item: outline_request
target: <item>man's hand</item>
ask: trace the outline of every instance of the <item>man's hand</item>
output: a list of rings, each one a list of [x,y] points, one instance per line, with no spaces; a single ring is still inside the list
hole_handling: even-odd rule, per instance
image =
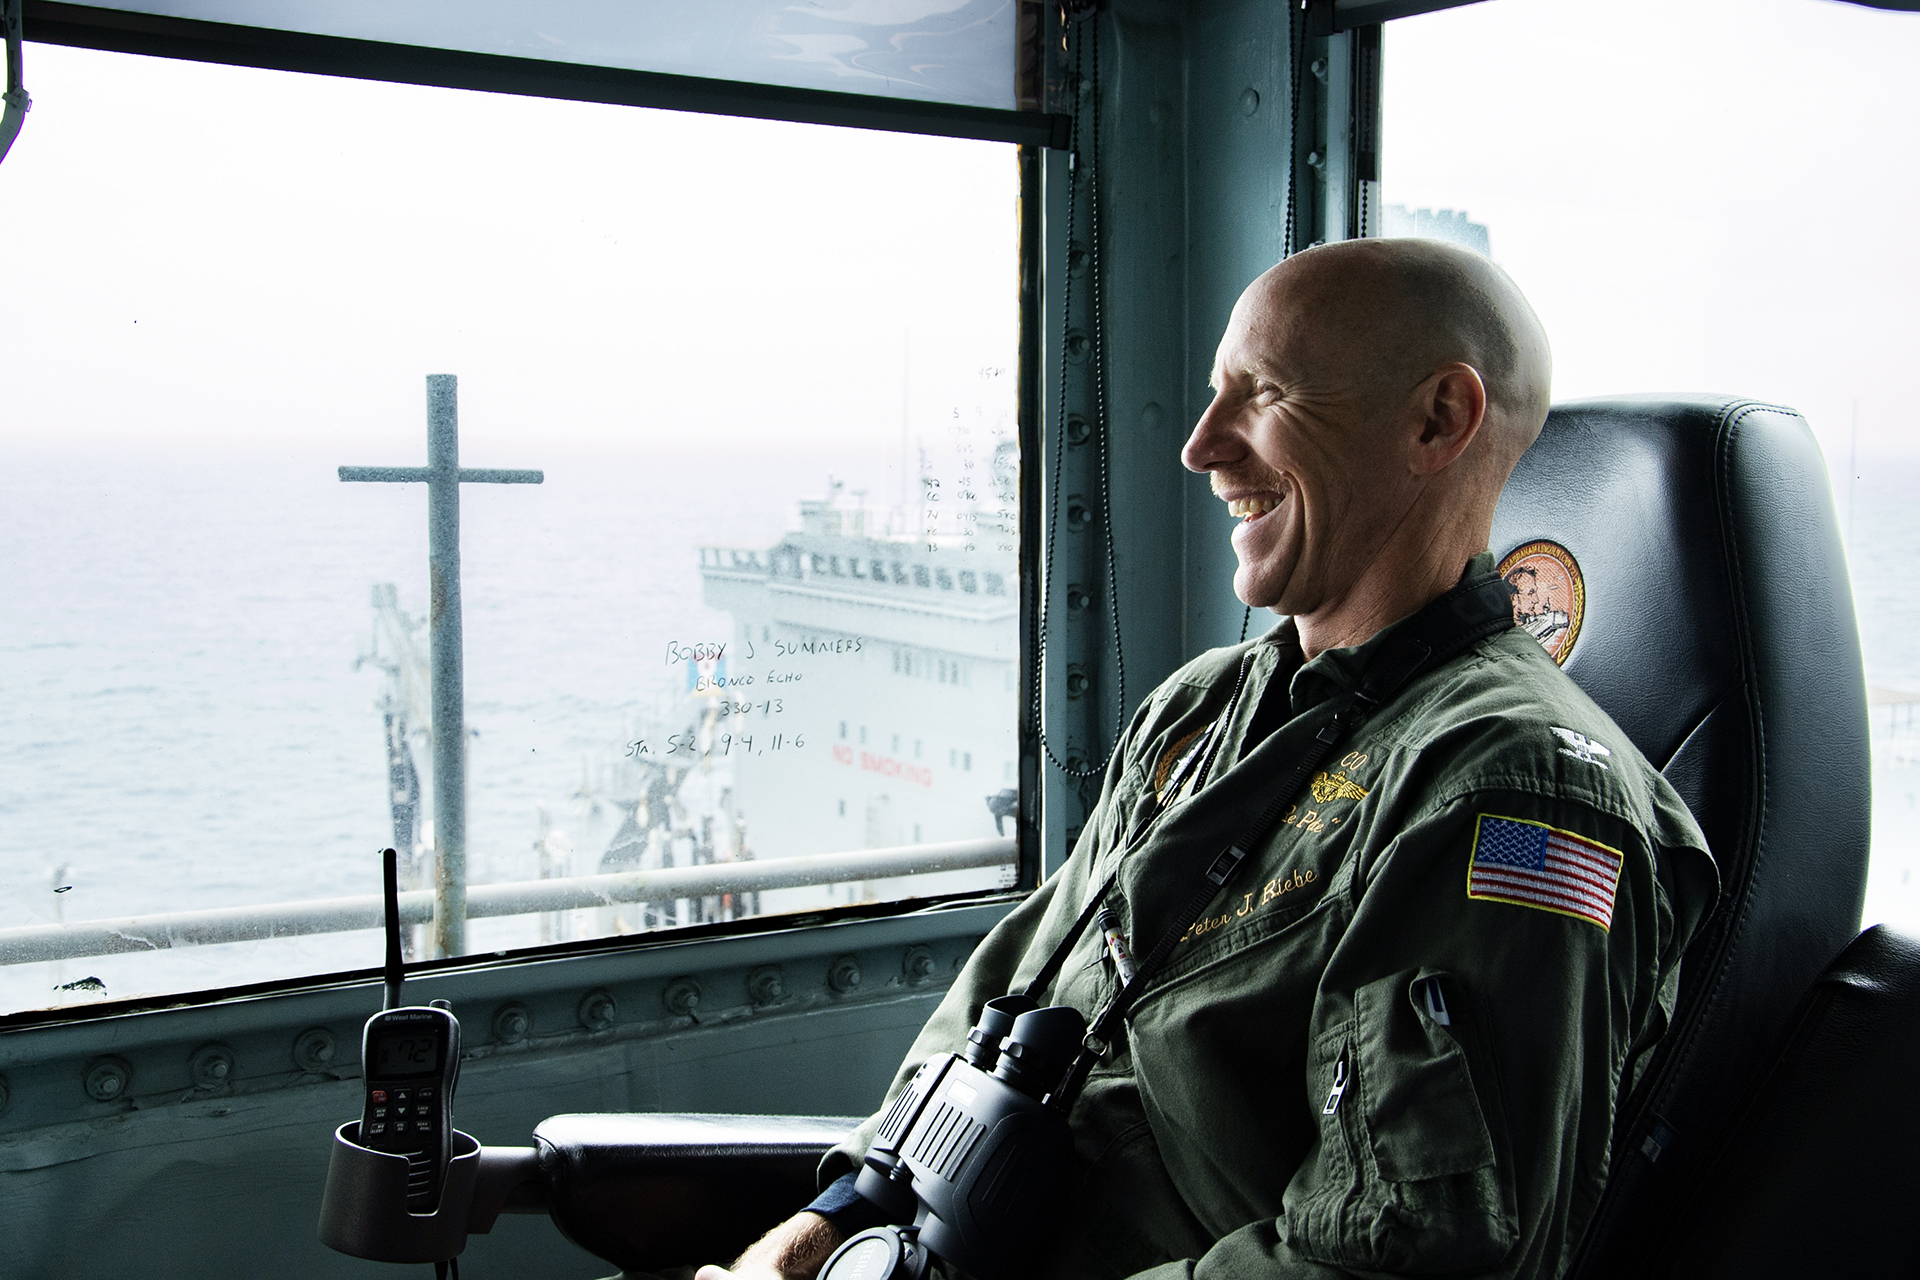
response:
[[[715,1265],[702,1266],[696,1274],[695,1280],[813,1280],[821,1267],[843,1240],[842,1233],[824,1215],[803,1211],[772,1230],[751,1246],[727,1270]]]

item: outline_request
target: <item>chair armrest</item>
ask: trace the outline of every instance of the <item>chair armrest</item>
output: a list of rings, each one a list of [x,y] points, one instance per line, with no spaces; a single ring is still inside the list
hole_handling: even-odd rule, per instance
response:
[[[1846,948],[1808,992],[1776,1057],[1712,1159],[1704,1163],[1689,1193],[1675,1199],[1672,1235],[1658,1274],[1698,1280],[1804,1275],[1872,1276],[1914,1273],[1915,1237],[1912,1225],[1913,1151],[1920,1146],[1920,1100],[1913,1087],[1920,1078],[1920,941],[1881,925],[1868,929]]]
[[[479,1159],[467,1221],[468,1233],[488,1234],[501,1213],[538,1214],[547,1212],[545,1189],[542,1184],[538,1148],[483,1146],[479,1150]]]
[[[860,1118],[643,1113],[557,1115],[542,1122],[533,1133],[550,1216],[562,1233],[579,1246],[628,1270],[653,1270],[688,1264],[728,1261],[770,1228],[805,1206],[816,1194],[816,1169],[825,1152],[859,1124]]]

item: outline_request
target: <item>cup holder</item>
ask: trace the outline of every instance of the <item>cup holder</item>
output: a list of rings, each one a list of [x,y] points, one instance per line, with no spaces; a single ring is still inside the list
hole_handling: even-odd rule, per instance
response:
[[[456,1130],[450,1134],[453,1152],[438,1206],[429,1214],[410,1213],[405,1208],[408,1162],[405,1156],[368,1149],[357,1143],[359,1121],[342,1124],[335,1133],[319,1221],[319,1239],[334,1250],[368,1260],[401,1263],[433,1262],[455,1257],[465,1249],[475,1184],[481,1161],[481,1146],[474,1137]]]

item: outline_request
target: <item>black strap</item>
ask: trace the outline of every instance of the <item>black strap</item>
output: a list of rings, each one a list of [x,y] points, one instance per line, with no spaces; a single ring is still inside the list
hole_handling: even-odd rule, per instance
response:
[[[1329,751],[1357,722],[1388,701],[1416,675],[1446,661],[1484,639],[1513,627],[1512,589],[1496,572],[1465,579],[1422,609],[1390,636],[1369,662],[1358,687],[1347,694],[1257,818],[1204,868],[1202,883],[1125,984],[1095,1018],[1078,1055],[1047,1104],[1062,1112],[1069,1109],[1097,1059],[1105,1055],[1111,1036],[1172,950],[1269,832]],[[1117,864],[1040,974],[1050,983],[1073,945],[1118,877]],[[1037,980],[1026,989],[1031,996],[1045,987]]]
[[[1144,841],[1158,816],[1156,812],[1151,819],[1137,825],[1107,878],[1088,900],[1081,913],[1022,993],[1037,1002],[1055,980],[1075,945],[1099,910],[1133,847]],[[1222,726],[1233,714],[1245,685],[1252,658],[1250,650],[1240,662],[1232,690],[1222,714],[1204,730],[1202,740],[1190,748],[1185,758],[1166,783],[1162,797],[1175,797],[1191,777],[1205,777],[1224,735]],[[1166,807],[1163,799],[1160,812]]]

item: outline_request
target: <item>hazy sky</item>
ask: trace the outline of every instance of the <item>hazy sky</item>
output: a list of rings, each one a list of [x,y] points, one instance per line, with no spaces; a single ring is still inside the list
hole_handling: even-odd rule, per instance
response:
[[[100,54],[35,44],[27,50],[35,108],[0,178],[13,254],[0,261],[0,289],[14,323],[0,353],[0,432],[147,441],[200,437],[382,446],[406,462],[419,441],[423,373],[459,372],[469,459],[514,464],[530,433],[546,444],[759,447],[826,430],[897,452],[906,331],[913,331],[916,415],[980,394],[977,367],[1013,350],[1016,180],[1011,147],[381,84]],[[1467,210],[1540,310],[1555,344],[1559,398],[1635,390],[1718,390],[1781,400],[1806,411],[1839,469],[1857,403],[1862,453],[1920,452],[1906,406],[1920,279],[1920,72],[1920,17],[1818,0],[1490,0],[1388,27],[1384,191],[1397,204]]]
[[[1461,209],[1490,228],[1493,256],[1514,275],[1543,318],[1556,349],[1556,399],[1625,391],[1712,390],[1784,401],[1809,415],[1836,471],[1844,470],[1852,405],[1858,404],[1862,453],[1920,452],[1910,389],[1920,277],[1920,14],[1883,12],[1825,0],[1490,0],[1389,25],[1385,53],[1384,199],[1398,204]]]
[[[899,455],[907,334],[912,333],[913,413],[925,419],[981,392],[980,365],[1010,362],[1017,340],[1017,176],[1013,146],[434,89],[121,56],[30,43],[26,62],[35,108],[0,175],[10,251],[0,262],[10,332],[0,348],[0,434],[144,442],[204,438],[332,445],[366,461],[414,462],[422,448],[425,373],[459,374],[465,461],[528,466],[526,445],[664,444],[726,452],[830,434]]]

